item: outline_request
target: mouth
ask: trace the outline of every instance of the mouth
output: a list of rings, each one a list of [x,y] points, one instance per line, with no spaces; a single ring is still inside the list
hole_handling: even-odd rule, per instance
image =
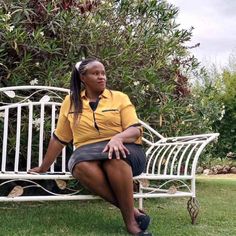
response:
[[[98,84],[101,85],[105,85],[106,83],[106,81],[104,80],[100,81],[98,81]]]

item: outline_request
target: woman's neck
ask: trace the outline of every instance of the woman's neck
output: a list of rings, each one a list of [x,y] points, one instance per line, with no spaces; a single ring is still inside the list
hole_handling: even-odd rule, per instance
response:
[[[97,101],[97,100],[99,96],[102,92],[96,92],[98,93],[86,90],[85,92],[86,96],[89,100],[89,101],[93,102]]]

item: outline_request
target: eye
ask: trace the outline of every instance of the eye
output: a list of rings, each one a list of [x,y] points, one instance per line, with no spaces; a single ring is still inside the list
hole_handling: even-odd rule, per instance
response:
[[[94,75],[96,75],[100,74],[96,71],[95,71],[90,74]]]
[[[103,71],[99,72],[101,71],[96,71],[91,74],[98,76],[100,75],[104,76],[105,74],[105,72]]]

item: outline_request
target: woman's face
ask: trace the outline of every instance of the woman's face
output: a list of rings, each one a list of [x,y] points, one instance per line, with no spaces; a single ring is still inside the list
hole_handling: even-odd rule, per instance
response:
[[[93,61],[86,65],[85,70],[85,74],[81,76],[81,80],[82,80],[85,86],[85,88],[97,93],[99,93],[103,91],[105,89],[106,85],[106,78],[105,69],[103,64],[97,61]]]

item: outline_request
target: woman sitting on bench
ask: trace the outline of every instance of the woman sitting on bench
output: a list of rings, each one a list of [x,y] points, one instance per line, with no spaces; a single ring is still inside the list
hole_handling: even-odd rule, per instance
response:
[[[81,184],[92,192],[119,208],[120,210],[128,232],[134,235],[151,235],[151,233],[145,232],[150,222],[150,217],[140,210],[134,207],[133,190],[133,181],[132,177],[141,174],[145,167],[146,158],[141,143],[142,130],[137,117],[135,109],[127,95],[121,92],[107,89],[106,84],[107,80],[104,65],[96,59],[87,59],[76,64],[71,79],[71,93],[64,100],[62,104],[56,130],[50,141],[49,146],[41,166],[31,169],[30,172],[42,173],[47,171],[60,153],[65,145],[73,140],[73,143],[76,148],[69,160],[68,167],[73,176],[81,182]],[[85,89],[82,92],[82,83]]]

